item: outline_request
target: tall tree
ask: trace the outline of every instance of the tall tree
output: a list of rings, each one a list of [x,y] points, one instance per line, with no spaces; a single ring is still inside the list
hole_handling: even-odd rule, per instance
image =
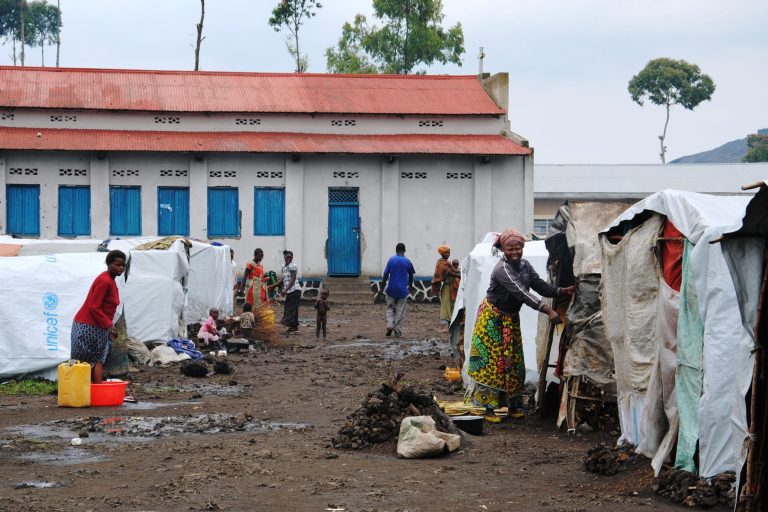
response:
[[[196,39],[195,54],[195,58],[194,71],[199,71],[199,58],[201,45],[204,38],[202,35],[203,31],[203,27],[205,12],[205,0],[201,0],[201,15],[200,20],[198,24],[196,24],[196,30],[197,34]]]
[[[367,28],[364,23],[365,17],[359,25],[357,17],[354,25],[345,24],[342,30],[342,36],[336,48],[329,49],[326,53],[327,63],[329,70],[355,69],[355,65],[343,61],[339,63],[339,57],[359,58],[363,53],[345,52],[344,48],[351,42],[357,41],[359,47],[371,61],[378,65],[379,70],[384,73],[405,74],[412,73],[416,67],[423,64],[428,66],[436,62],[462,64],[461,58],[465,51],[463,31],[460,22],[449,28],[442,27],[444,18],[442,0],[373,0],[374,16],[383,25]],[[355,29],[360,30],[357,39],[351,36],[356,36]]]
[[[328,71],[334,73],[363,74],[373,74],[379,72],[377,66],[371,62],[362,45],[362,41],[368,30],[366,17],[361,14],[356,14],[353,25],[346,21],[342,27],[342,35],[336,47],[326,49],[326,66]]]
[[[761,130],[756,134],[750,134],[747,138],[747,142],[749,149],[742,161],[751,163],[758,162],[768,162],[768,130]]]
[[[41,49],[41,60],[42,66],[45,66],[44,48],[47,45],[55,43],[61,24],[61,17],[58,7],[48,3],[44,0],[35,0],[29,3],[29,23],[34,31],[35,37],[33,46],[39,46]]]
[[[36,43],[36,33],[28,14],[29,8],[26,0],[0,0],[0,39],[11,42],[13,50],[12,57],[14,66],[17,64],[17,58],[23,66],[25,59],[25,47]],[[21,46],[21,51],[17,54],[16,45],[17,41]]]
[[[61,40],[60,36],[62,24],[61,21],[61,17],[60,0],[57,0],[57,8],[59,11],[59,23],[57,28],[56,37],[56,67],[59,67],[60,63],[60,52]]]
[[[661,150],[660,155],[662,164],[666,164],[666,155],[667,149],[665,142],[671,109],[673,105],[679,105],[688,110],[692,110],[702,102],[710,99],[715,90],[715,84],[709,76],[702,73],[698,66],[682,60],[675,60],[667,58],[657,58],[649,62],[643,69],[629,81],[628,90],[633,101],[642,106],[645,98],[655,104],[665,106],[666,116],[663,132],[659,137]]]
[[[286,29],[289,33],[286,39],[286,45],[289,53],[293,58],[295,62],[295,71],[298,73],[306,72],[308,68],[308,57],[302,54],[300,48],[299,31],[305,20],[312,18],[322,6],[318,0],[281,0],[279,4],[273,9],[272,14],[268,22],[277,32]]]

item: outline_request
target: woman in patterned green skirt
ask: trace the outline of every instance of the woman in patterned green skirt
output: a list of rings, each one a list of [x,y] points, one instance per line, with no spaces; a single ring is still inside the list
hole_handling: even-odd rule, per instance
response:
[[[480,305],[472,336],[468,368],[470,383],[466,397],[477,405],[485,407],[485,419],[495,423],[501,421],[493,410],[508,405],[510,417],[519,418],[524,415],[519,408],[518,399],[524,388],[525,376],[525,365],[519,319],[519,310],[524,304],[546,315],[552,323],[561,323],[561,318],[550,306],[542,302],[540,298],[530,293],[531,288],[543,296],[552,298],[561,295],[573,297],[574,287],[561,288],[551,285],[540,278],[528,261],[522,258],[525,241],[523,235],[510,228],[499,235],[495,246],[503,251],[503,256],[492,272],[489,288],[486,297]]]

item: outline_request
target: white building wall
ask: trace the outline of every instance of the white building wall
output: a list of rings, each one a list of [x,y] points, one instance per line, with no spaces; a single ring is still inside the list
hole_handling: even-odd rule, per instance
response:
[[[207,114],[114,112],[26,110],[15,111],[13,119],[0,119],[0,126],[24,128],[63,129],[170,131],[260,132],[363,134],[498,134],[505,129],[505,119],[494,116],[477,117],[461,116],[371,116],[288,114]]]
[[[266,269],[278,271],[282,264],[282,250],[293,249],[303,277],[327,276],[328,192],[329,187],[354,187],[359,189],[360,216],[361,276],[379,276],[397,242],[404,242],[419,276],[431,276],[437,256],[436,247],[443,243],[451,244],[454,257],[461,259],[487,231],[522,226],[526,221],[524,190],[523,157],[496,157],[487,162],[472,156],[426,156],[384,157],[377,155],[308,155],[148,153],[21,152],[9,151],[0,155],[0,170],[5,159],[5,169],[0,182],[38,184],[41,188],[41,238],[57,238],[57,191],[60,184],[91,185],[91,238],[109,238],[109,186],[140,186],[142,201],[142,236],[157,236],[157,189],[161,186],[190,187],[190,237],[207,240],[207,189],[216,186],[238,187],[241,218],[240,237],[216,239],[233,248],[241,271],[257,247],[264,249]],[[254,187],[286,187],[286,236],[254,236]],[[9,174],[15,168],[37,169],[37,175]],[[85,174],[76,177],[60,170],[82,169]],[[0,226],[5,226],[5,218],[0,216]]]

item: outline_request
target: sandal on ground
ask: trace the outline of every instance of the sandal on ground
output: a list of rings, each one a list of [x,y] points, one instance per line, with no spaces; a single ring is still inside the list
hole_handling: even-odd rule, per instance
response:
[[[499,423],[501,422],[501,418],[494,413],[492,412],[486,412],[484,415],[484,419],[489,422],[492,423]]]
[[[513,410],[509,411],[507,416],[510,418],[515,419],[521,419],[525,417],[525,413],[523,411],[519,410]]]

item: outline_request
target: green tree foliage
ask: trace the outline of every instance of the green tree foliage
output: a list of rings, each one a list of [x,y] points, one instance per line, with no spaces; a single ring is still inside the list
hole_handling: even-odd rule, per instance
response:
[[[16,43],[21,47],[18,55],[21,65],[25,64],[25,54],[24,50],[26,46],[39,47],[54,43],[61,26],[61,13],[57,6],[50,5],[44,0],[37,0],[29,2],[25,0],[0,0],[0,39],[13,44],[13,61],[15,66],[17,60]]]
[[[29,12],[29,21],[33,30],[34,38],[34,42],[29,46],[36,46],[41,48],[41,63],[45,67],[45,56],[44,52],[45,46],[55,44],[61,27],[61,14],[57,6],[49,4],[43,0],[32,1],[28,4]]]
[[[298,73],[306,72],[309,63],[307,55],[302,55],[300,48],[299,31],[305,20],[313,17],[322,6],[317,0],[281,0],[279,4],[273,9],[272,14],[268,22],[276,31],[287,30],[289,34],[286,40],[286,45],[289,53],[295,61],[295,71]]]
[[[362,45],[362,41],[368,30],[366,17],[361,14],[356,14],[353,25],[346,21],[342,27],[342,35],[336,47],[326,49],[326,63],[328,71],[335,73],[362,74],[374,74],[379,72],[377,66],[371,62]]]
[[[666,147],[665,142],[669,120],[670,109],[674,105],[679,105],[691,111],[703,101],[710,100],[715,90],[715,84],[709,76],[702,73],[698,66],[682,60],[675,60],[667,58],[658,58],[651,61],[636,75],[629,81],[628,90],[633,100],[642,106],[645,98],[657,105],[663,105],[666,110],[666,118],[663,131],[659,137],[661,149],[660,155],[662,164],[666,163]]]
[[[465,51],[463,31],[460,22],[449,28],[443,28],[444,13],[441,0],[373,0],[374,16],[383,25],[367,27],[365,16],[357,15],[353,26],[346,22],[342,29],[342,35],[337,46],[326,51],[327,69],[332,72],[371,72],[374,65],[379,72],[397,74],[411,74],[418,65],[430,65],[436,62],[462,64],[461,58]]]
[[[747,142],[749,149],[742,161],[752,163],[761,162],[768,162],[768,134],[757,133],[759,134],[750,134],[747,138]]]

